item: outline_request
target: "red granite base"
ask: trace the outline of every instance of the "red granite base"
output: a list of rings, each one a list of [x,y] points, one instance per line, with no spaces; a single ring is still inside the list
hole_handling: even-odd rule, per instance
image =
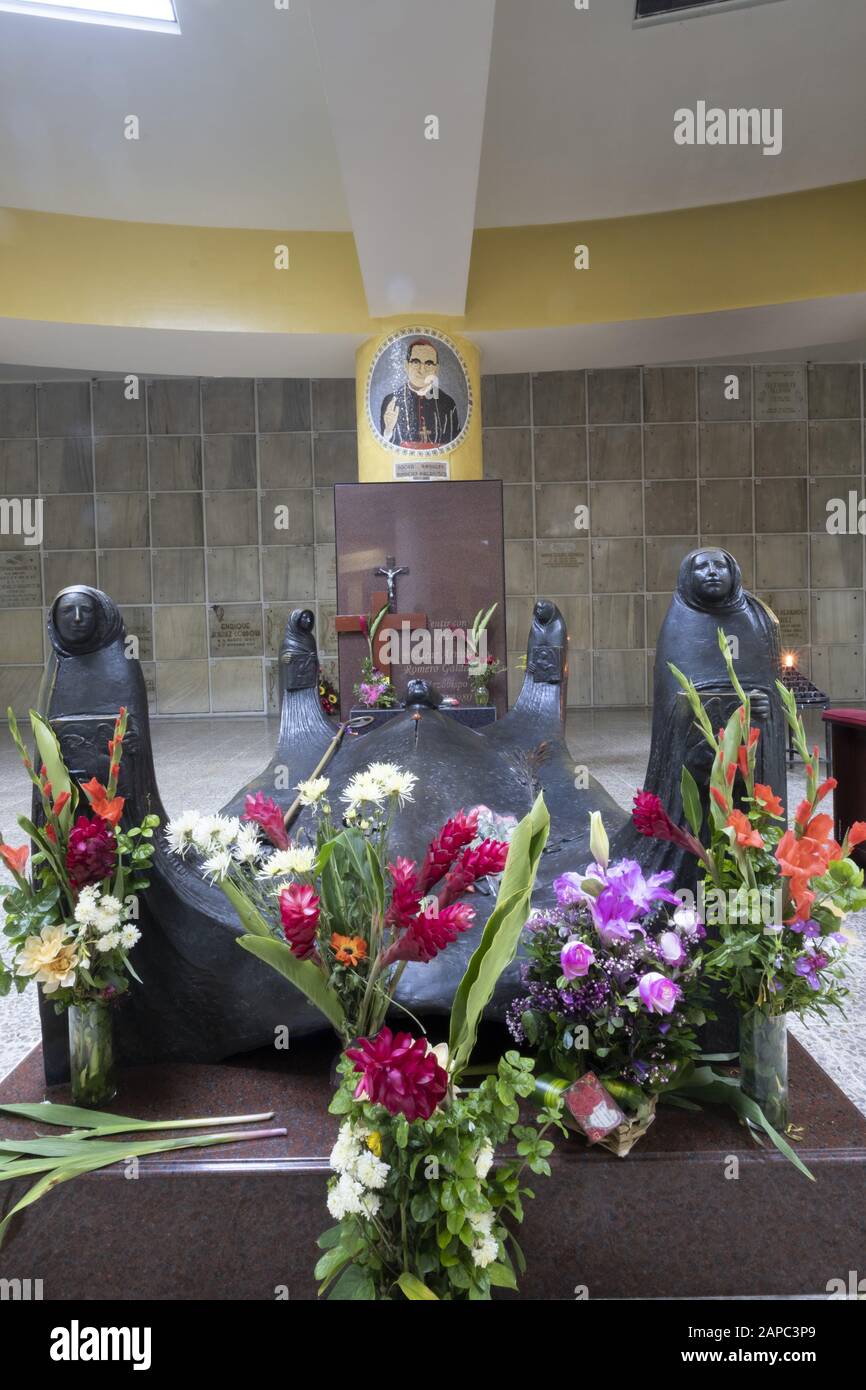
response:
[[[825,1295],[828,1281],[863,1267],[866,1238],[866,1119],[792,1038],[790,1067],[793,1120],[804,1132],[798,1151],[817,1179],[811,1184],[775,1152],[755,1146],[728,1111],[715,1108],[697,1115],[661,1106],[655,1124],[625,1160],[571,1139],[557,1149],[550,1180],[533,1180],[538,1197],[528,1205],[521,1241],[529,1265],[519,1295],[528,1300],[592,1299]],[[338,1124],[326,1111],[333,1041],[287,1054],[257,1054],[223,1066],[142,1067],[125,1072],[114,1110],[147,1118],[276,1112],[275,1124],[287,1126],[287,1138],[142,1160],[135,1181],[115,1167],[64,1184],[16,1218],[0,1254],[0,1278],[42,1279],[45,1299],[314,1299],[315,1236],[330,1223],[324,1200],[328,1155]],[[40,1050],[36,1049],[0,1086],[0,1101],[45,1099]],[[2,1138],[33,1131],[0,1115]],[[0,1186],[3,1210],[21,1195],[25,1186]],[[738,1159],[739,1177],[730,1177],[732,1155]],[[63,1087],[46,1097],[65,1101]]]

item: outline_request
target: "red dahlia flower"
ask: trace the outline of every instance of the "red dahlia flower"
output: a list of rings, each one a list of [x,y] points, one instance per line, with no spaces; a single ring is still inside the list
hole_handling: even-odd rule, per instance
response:
[[[262,830],[270,842],[278,849],[286,849],[289,844],[281,808],[272,798],[266,798],[260,790],[254,795],[248,794],[245,800],[245,809],[242,820],[255,822]]]
[[[319,900],[313,888],[307,885],[292,884],[280,892],[279,899],[281,920],[285,937],[290,946],[293,955],[301,961],[316,958],[316,936],[320,909]]]
[[[428,1119],[446,1095],[448,1083],[447,1074],[423,1039],[415,1039],[408,1033],[393,1034],[385,1025],[374,1039],[361,1038],[356,1047],[346,1049],[346,1055],[354,1064],[361,1077],[354,1094],[356,1099],[366,1099],[375,1104],[380,1104],[393,1115],[402,1114],[411,1122],[419,1118]]]
[[[477,833],[478,815],[476,809],[467,813],[462,810],[444,824],[429,846],[418,877],[420,894],[426,894],[450,867],[462,849],[474,839]]]
[[[467,930],[472,926],[475,914],[474,909],[465,904],[454,904],[438,911],[428,908],[411,921],[402,936],[387,949],[382,958],[383,969],[400,960],[428,962],[455,939],[459,933]]]
[[[111,824],[105,819],[90,820],[82,815],[77,818],[69,836],[66,857],[66,866],[71,885],[77,890],[100,882],[113,872],[117,856],[116,840]]]

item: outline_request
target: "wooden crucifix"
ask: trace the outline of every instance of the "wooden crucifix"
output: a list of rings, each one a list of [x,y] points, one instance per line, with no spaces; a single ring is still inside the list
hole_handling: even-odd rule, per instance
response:
[[[387,556],[385,565],[373,572],[386,578],[388,585],[388,591],[376,591],[371,594],[370,619],[364,615],[338,615],[335,620],[335,629],[338,635],[342,633],[366,633],[366,627],[384,607],[388,609],[378,626],[373,645],[373,663],[386,677],[390,677],[391,663],[389,657],[390,644],[387,640],[387,633],[392,632],[403,633],[405,624],[407,636],[411,637],[413,631],[426,629],[428,621],[427,614],[418,612],[402,613],[393,611],[396,601],[396,588],[395,581],[398,574],[410,572],[404,567],[396,567],[394,557]]]

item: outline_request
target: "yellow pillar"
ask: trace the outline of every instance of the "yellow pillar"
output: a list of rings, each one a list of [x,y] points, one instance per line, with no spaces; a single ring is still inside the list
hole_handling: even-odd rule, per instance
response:
[[[356,353],[356,375],[359,481],[477,480],[482,478],[479,354],[475,344],[420,323],[401,326],[364,343]]]

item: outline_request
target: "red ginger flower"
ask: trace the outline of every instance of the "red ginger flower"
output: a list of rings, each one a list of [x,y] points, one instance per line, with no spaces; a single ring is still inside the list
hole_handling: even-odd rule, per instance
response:
[[[381,963],[383,969],[400,960],[427,963],[457,938],[458,934],[469,929],[474,922],[475,910],[466,904],[453,904],[438,911],[429,907],[411,921],[402,936],[385,951]]]
[[[395,924],[401,928],[406,927],[419,911],[421,896],[417,879],[417,871],[415,862],[403,857],[398,857],[395,863],[387,865],[393,884],[391,903],[386,916],[386,925]]]
[[[381,1105],[393,1115],[403,1114],[410,1121],[429,1118],[446,1095],[448,1083],[447,1074],[424,1039],[414,1039],[409,1033],[399,1033],[395,1037],[387,1026],[383,1027],[374,1039],[361,1038],[356,1047],[346,1049],[346,1055],[362,1075],[354,1093],[356,1099],[366,1098],[372,1103]]]
[[[658,796],[652,793],[641,790],[635,794],[632,815],[633,823],[637,832],[648,837],[671,842],[702,857],[704,850],[697,838],[676,825],[667,814]]]
[[[111,824],[105,819],[91,820],[82,815],[77,818],[69,836],[66,857],[66,866],[71,885],[77,890],[100,882],[113,872],[117,856],[116,840]]]
[[[429,846],[418,877],[419,892],[423,895],[436,883],[450,867],[462,849],[474,839],[477,833],[478,814],[475,809],[467,813],[462,810],[444,824]]]
[[[316,935],[320,910],[319,899],[311,886],[293,884],[280,892],[279,899],[281,920],[285,937],[290,946],[293,955],[300,960],[316,959]]]
[[[244,821],[251,821],[259,825],[269,841],[278,849],[288,849],[289,841],[284,822],[282,810],[272,798],[266,798],[260,790],[254,795],[248,794],[245,799]]]
[[[507,857],[509,847],[507,842],[485,839],[475,847],[465,849],[458,862],[446,875],[444,883],[438,894],[440,908],[457,897],[478,879],[490,874],[497,874],[503,871]]]

